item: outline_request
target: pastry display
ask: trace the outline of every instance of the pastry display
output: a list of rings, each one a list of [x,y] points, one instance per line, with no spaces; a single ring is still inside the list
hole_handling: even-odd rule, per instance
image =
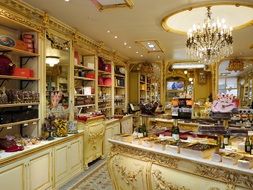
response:
[[[239,159],[240,159],[244,156],[239,155],[241,154],[235,153],[232,153],[222,156],[222,162],[226,164],[233,165],[237,164]]]
[[[253,167],[253,157],[251,156],[245,156],[241,158],[238,160],[238,167],[240,167],[244,168],[249,169]]]
[[[199,143],[195,143],[188,146],[185,146],[180,149],[180,153],[187,156],[202,158],[207,158],[211,157],[211,156],[215,151],[217,147],[216,145],[206,144]]]

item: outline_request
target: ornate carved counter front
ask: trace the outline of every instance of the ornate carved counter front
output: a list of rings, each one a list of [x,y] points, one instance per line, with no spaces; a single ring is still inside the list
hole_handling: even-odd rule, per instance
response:
[[[253,189],[253,169],[244,169],[233,166],[225,165],[222,163],[217,163],[207,159],[193,158],[178,154],[169,153],[164,151],[154,150],[129,143],[113,140],[109,140],[113,144],[108,162],[108,169],[113,182],[113,184],[116,190],[240,190]]]

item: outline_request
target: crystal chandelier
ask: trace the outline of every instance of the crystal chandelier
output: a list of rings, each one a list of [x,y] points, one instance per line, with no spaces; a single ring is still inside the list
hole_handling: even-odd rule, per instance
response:
[[[232,34],[232,28],[227,26],[224,19],[220,20],[219,19],[215,20],[211,18],[211,12],[210,7],[207,7],[207,17],[202,25],[193,25],[192,29],[188,30],[188,35],[186,45],[188,49],[188,53],[192,58],[197,59],[202,63],[207,64],[211,64],[217,62],[233,53],[233,49],[232,45],[233,41]]]

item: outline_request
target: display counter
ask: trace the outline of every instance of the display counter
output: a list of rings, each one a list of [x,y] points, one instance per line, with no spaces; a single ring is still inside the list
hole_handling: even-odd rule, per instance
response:
[[[147,190],[167,190],[171,189],[176,190],[223,190],[227,189],[232,190],[240,190],[253,189],[253,169],[249,169],[241,168],[236,165],[232,165],[221,162],[216,162],[209,159],[199,158],[157,149],[145,147],[141,145],[131,143],[127,140],[110,139],[109,141],[113,144],[108,162],[108,166],[109,172],[116,190],[122,189],[126,190],[130,189]]]
[[[83,131],[79,131],[78,134],[71,134],[66,137],[56,138],[51,141],[42,141],[36,145],[26,146],[24,150],[22,151],[10,153],[2,152],[0,154],[0,179],[1,189],[56,189],[68,181],[75,176],[82,172],[83,168],[82,158],[83,152]]]

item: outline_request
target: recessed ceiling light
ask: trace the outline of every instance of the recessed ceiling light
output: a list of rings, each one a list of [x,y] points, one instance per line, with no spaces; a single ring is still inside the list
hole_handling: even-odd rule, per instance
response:
[[[143,57],[143,55],[140,55],[140,57]]]
[[[137,54],[140,52],[136,51],[136,55]]]
[[[114,36],[115,39],[119,38],[117,37],[119,36]]]
[[[111,33],[111,31],[109,30],[107,30],[107,33]]]
[[[157,58],[160,59],[160,56],[158,54]]]
[[[149,49],[150,48],[154,48],[156,46],[153,44],[148,44]]]
[[[139,44],[143,47],[149,52],[147,53],[158,52],[163,52],[163,51],[160,46],[158,41],[156,40],[146,40],[142,41],[134,41]]]
[[[131,49],[131,46],[127,47],[130,49]]]
[[[127,42],[124,42],[125,47],[127,44]]]
[[[65,0],[65,2],[69,2],[71,0]]]

